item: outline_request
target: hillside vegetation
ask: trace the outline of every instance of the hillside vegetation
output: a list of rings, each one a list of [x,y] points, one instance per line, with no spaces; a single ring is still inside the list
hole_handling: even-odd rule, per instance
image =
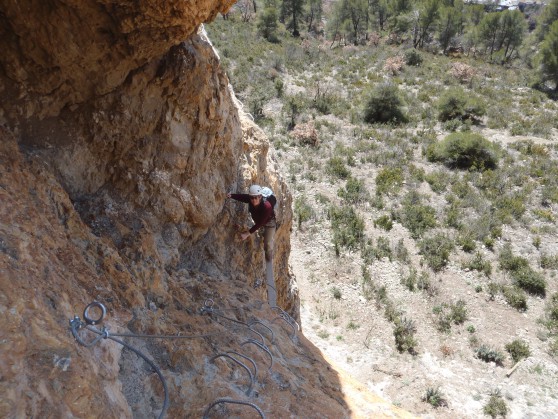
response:
[[[558,211],[558,106],[555,100],[558,0],[543,8],[497,11],[492,7],[440,1],[308,2],[239,2],[232,12],[207,27],[236,93],[252,117],[268,133],[293,193],[295,218],[291,262],[300,286],[305,333],[323,350],[371,388],[413,412],[445,417],[550,415],[558,409],[558,281],[558,246],[556,220]],[[519,367],[508,377],[505,373],[519,361]]]

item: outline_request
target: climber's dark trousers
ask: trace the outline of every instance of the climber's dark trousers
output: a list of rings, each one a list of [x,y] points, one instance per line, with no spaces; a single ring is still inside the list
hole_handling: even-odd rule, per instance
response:
[[[273,219],[264,226],[264,246],[266,269],[266,279],[268,298],[268,303],[273,307],[277,305],[277,298],[276,289],[273,271],[274,238],[276,229],[276,221]]]

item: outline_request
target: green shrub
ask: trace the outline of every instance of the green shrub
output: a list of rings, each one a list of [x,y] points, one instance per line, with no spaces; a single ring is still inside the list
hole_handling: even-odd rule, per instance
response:
[[[544,269],[550,269],[557,270],[558,268],[558,254],[552,255],[548,255],[544,253],[541,253],[540,262],[540,267]]]
[[[423,63],[423,58],[420,52],[413,48],[406,51],[404,55],[405,61],[406,64],[410,66],[419,66]]]
[[[465,301],[460,299],[454,304],[450,304],[450,309],[452,321],[456,324],[463,324],[468,318],[468,313]]]
[[[554,337],[554,338],[550,340],[548,349],[548,353],[557,360],[558,360],[558,337]]]
[[[407,117],[404,115],[402,110],[403,104],[400,98],[397,86],[392,84],[381,84],[372,91],[365,105],[364,112],[364,121],[371,124],[376,123],[401,123],[407,121]]]
[[[504,356],[501,352],[493,349],[483,344],[476,349],[475,353],[476,357],[486,362],[493,362],[499,365],[503,365]]]
[[[483,408],[483,412],[487,415],[493,418],[497,418],[499,416],[505,418],[507,414],[508,410],[505,401],[498,391],[495,393],[491,394],[488,402]]]
[[[376,254],[378,259],[381,259],[385,257],[389,259],[391,261],[392,257],[392,253],[389,238],[381,236],[380,235],[377,239]]]
[[[412,237],[416,239],[422,236],[424,232],[436,226],[436,213],[433,207],[422,204],[420,195],[414,191],[412,191],[405,197],[399,217],[401,222],[410,232]]]
[[[526,198],[522,193],[518,193],[513,195],[506,195],[500,196],[495,199],[494,205],[496,209],[496,215],[499,220],[503,223],[510,224],[514,219],[519,220],[526,210],[525,203]]]
[[[436,193],[441,193],[445,191],[450,181],[448,174],[443,171],[438,171],[426,174],[425,173],[424,179],[430,186],[432,190]]]
[[[463,264],[463,268],[479,271],[484,273],[488,278],[492,274],[492,267],[490,262],[484,259],[481,253],[477,252],[473,258]]]
[[[443,123],[443,128],[445,131],[454,132],[458,131],[458,129],[462,126],[462,122],[460,120],[456,119],[451,119],[444,122]]]
[[[298,229],[300,229],[303,222],[309,221],[314,215],[314,212],[311,206],[307,203],[305,199],[297,197],[294,203],[294,209],[295,217],[297,221]]]
[[[501,286],[494,282],[489,282],[488,285],[488,290],[489,298],[490,300],[494,300],[496,295],[500,292]]]
[[[443,122],[454,119],[478,121],[485,113],[486,111],[484,104],[478,99],[466,94],[462,88],[451,88],[443,93],[438,102],[438,119]]]
[[[340,289],[336,287],[332,287],[331,291],[334,298],[338,300],[340,300],[342,296],[341,290]]]
[[[545,306],[544,313],[543,323],[548,329],[552,333],[558,333],[558,293],[554,293],[551,297],[547,302]]]
[[[442,333],[447,333],[449,334],[451,330],[452,322],[451,315],[447,313],[441,313],[438,317],[437,324],[437,330],[441,332]]]
[[[378,246],[374,247],[372,240],[368,240],[362,247],[361,255],[364,262],[368,264],[372,264],[376,260],[380,260],[385,257],[392,261],[392,253],[389,240],[388,238],[380,236],[377,240],[377,245]]]
[[[408,276],[404,277],[401,278],[401,284],[406,286],[409,291],[415,291],[416,287],[418,274],[417,273],[416,269],[412,268],[411,268]]]
[[[426,154],[427,159],[432,162],[440,162],[450,168],[454,168],[474,170],[483,170],[496,168],[498,161],[497,151],[494,145],[479,134],[468,132],[456,132],[448,135],[444,140],[434,143],[427,147]]]
[[[546,281],[543,276],[543,275],[535,271],[529,267],[525,267],[519,270],[515,271],[514,270],[511,274],[513,280],[516,285],[523,289],[527,292],[534,295],[545,296],[546,290]]]
[[[500,267],[504,270],[512,272],[521,270],[521,269],[529,267],[529,263],[527,259],[520,257],[514,255],[510,243],[506,243],[502,248],[499,255],[499,259]]]
[[[505,348],[512,358],[513,362],[516,363],[522,359],[530,356],[530,349],[528,343],[519,339],[517,339],[505,345]]]
[[[456,242],[460,247],[461,245],[462,250],[468,253],[470,253],[475,250],[476,246],[475,240],[474,239],[470,233],[468,234],[462,234],[457,237]],[[477,255],[479,254],[477,251]]]
[[[352,177],[348,177],[345,187],[338,190],[338,196],[340,197],[348,203],[355,204],[361,203],[365,201],[369,198],[369,194],[364,184],[364,181]]]
[[[394,255],[395,259],[403,263],[408,263],[409,261],[409,254],[408,250],[405,245],[403,239],[400,239],[396,245],[394,251]]]
[[[526,294],[521,288],[505,286],[506,287],[502,287],[502,292],[508,304],[519,311],[526,311],[528,307],[527,306]]]
[[[370,273],[367,268],[366,265],[362,265],[362,288],[363,296],[364,296],[366,300],[371,300],[376,290],[376,286],[372,280]]]
[[[423,396],[423,401],[427,402],[435,408],[441,407],[443,406],[447,406],[447,401],[446,401],[444,396],[441,391],[440,388],[428,388],[424,397]]]
[[[415,353],[415,349],[417,342],[414,336],[416,332],[416,327],[413,321],[409,319],[400,317],[395,319],[394,338],[395,336],[396,347],[399,352],[404,352]]]
[[[403,172],[401,168],[393,167],[386,167],[381,170],[376,177],[375,181],[376,185],[376,193],[382,195],[384,194],[397,193],[401,187],[403,183],[404,179]]]
[[[447,236],[441,233],[439,233],[431,237],[422,239],[419,245],[420,252],[423,256],[428,266],[433,270],[437,272],[446,266],[449,258],[449,256],[454,247],[453,241]]]
[[[327,174],[334,178],[345,179],[349,178],[351,173],[349,169],[345,166],[345,162],[343,158],[337,156],[333,156],[326,162],[326,166],[325,170]]]
[[[347,249],[356,250],[361,246],[364,238],[364,221],[355,211],[352,207],[346,206],[339,207],[331,206],[328,213],[333,231],[333,242],[335,246],[349,248]]]
[[[393,226],[393,222],[390,216],[386,215],[383,215],[374,220],[374,227],[378,227],[383,229],[387,231],[391,230]]]

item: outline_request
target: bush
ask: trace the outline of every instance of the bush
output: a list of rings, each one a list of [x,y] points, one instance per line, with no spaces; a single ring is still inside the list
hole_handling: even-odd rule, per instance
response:
[[[376,123],[402,123],[407,121],[407,117],[403,113],[402,108],[403,104],[399,96],[398,90],[397,86],[390,84],[381,84],[374,89],[366,103],[364,110],[364,121],[371,124]]]
[[[310,122],[304,123],[296,124],[293,129],[290,133],[290,136],[296,140],[298,144],[304,145],[315,146],[319,145],[319,136],[313,121],[308,121]]]
[[[335,246],[340,247],[344,247],[353,250],[358,249],[362,244],[364,237],[364,220],[357,214],[353,208],[347,206],[339,207],[331,206],[328,215],[330,219],[333,232],[333,241]]]
[[[468,314],[465,301],[460,299],[454,304],[450,304],[451,318],[455,324],[463,324],[468,318]]]
[[[431,144],[426,151],[426,156],[429,161],[434,162],[440,162],[450,168],[454,168],[474,170],[495,169],[498,163],[498,159],[495,146],[479,134],[468,132],[457,132],[449,134],[444,140]]]
[[[392,261],[392,253],[389,240],[388,238],[380,236],[377,240],[377,247],[373,246],[372,240],[368,240],[366,244],[364,244],[361,253],[362,258],[367,264],[371,264],[376,260],[380,260],[385,257]]]
[[[393,56],[395,57],[391,57],[387,58],[383,68],[383,70],[389,73],[394,76],[396,75],[402,70],[405,63],[403,57],[399,56]]]
[[[295,217],[297,221],[298,229],[300,229],[303,222],[309,221],[314,215],[314,212],[311,206],[307,203],[305,199],[299,197],[295,199],[294,208]]]
[[[405,61],[407,65],[412,66],[419,66],[423,63],[423,58],[419,51],[415,49],[410,49],[405,52]]]
[[[528,343],[519,339],[517,339],[505,345],[505,349],[511,356],[514,363],[516,363],[522,359],[530,356],[530,349]]]
[[[554,269],[554,270],[558,269],[558,255],[556,254],[552,255],[548,255],[544,253],[541,254],[540,263],[540,267],[544,269]]]
[[[438,102],[438,119],[443,122],[454,119],[458,119],[462,121],[467,120],[476,121],[484,115],[486,111],[483,103],[476,99],[465,93],[462,88],[452,88],[443,93]]]
[[[419,194],[412,191],[405,197],[399,217],[401,222],[410,232],[412,237],[416,239],[422,236],[424,232],[436,226],[436,213],[433,207],[421,203],[421,198]]]
[[[457,79],[462,83],[470,83],[473,78],[476,74],[476,70],[472,67],[466,64],[459,62],[455,62],[451,64],[450,74]]]
[[[447,401],[446,401],[444,396],[440,390],[439,388],[428,388],[426,394],[423,398],[423,400],[431,405],[435,408],[437,408],[443,406],[447,406]]]
[[[558,333],[558,293],[554,293],[546,304],[545,307],[545,314],[544,323],[551,333]]]
[[[390,216],[387,215],[383,215],[374,220],[374,227],[378,227],[383,229],[387,231],[391,230],[393,226],[393,222]]]
[[[472,270],[476,270],[484,273],[489,278],[492,272],[492,267],[490,262],[484,259],[481,253],[477,252],[474,257],[474,258],[467,262],[463,264],[463,268]]]
[[[528,307],[527,306],[526,296],[525,292],[521,289],[517,287],[503,287],[502,290],[504,297],[509,305],[519,311],[526,311]]]
[[[419,245],[420,252],[423,256],[428,266],[433,270],[437,272],[447,265],[450,254],[454,247],[453,241],[448,237],[441,233],[439,233],[432,237],[424,238]]]
[[[332,287],[331,291],[332,293],[332,295],[335,299],[340,300],[342,296],[342,294],[340,289],[336,287]]]
[[[524,268],[529,267],[529,263],[527,259],[520,257],[514,255],[510,244],[506,243],[502,248],[499,255],[499,259],[500,267],[504,270],[512,272],[517,271]]]
[[[351,173],[349,169],[345,166],[345,162],[343,158],[335,156],[329,159],[326,163],[326,167],[325,169],[327,174],[334,178],[345,179],[349,178]]]
[[[403,184],[404,178],[402,169],[396,167],[394,168],[389,167],[381,169],[375,179],[376,187],[376,193],[380,195],[385,194],[393,193],[397,193]]]
[[[490,395],[490,398],[486,405],[484,406],[483,411],[485,414],[490,416],[493,418],[500,416],[505,418],[508,412],[507,407],[505,401],[499,393],[499,391]]]
[[[543,275],[535,271],[529,267],[525,267],[517,271],[513,271],[511,275],[516,285],[523,289],[527,292],[534,295],[538,295],[544,297],[546,292],[546,281],[543,276]]]
[[[348,177],[345,187],[338,190],[338,196],[340,197],[348,203],[357,204],[365,201],[369,198],[369,194],[364,184],[364,181],[352,177]]]
[[[499,351],[495,350],[491,348],[486,345],[480,345],[476,350],[476,357],[486,362],[493,362],[499,365],[503,365],[504,355]]]
[[[408,319],[399,317],[395,319],[394,338],[395,336],[396,347],[400,353],[405,352],[414,353],[417,342],[414,337],[414,335],[416,332],[416,327],[413,321]]]

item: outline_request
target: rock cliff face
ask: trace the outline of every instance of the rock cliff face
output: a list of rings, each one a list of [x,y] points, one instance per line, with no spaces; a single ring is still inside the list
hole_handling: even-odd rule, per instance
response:
[[[339,378],[310,343],[265,303],[265,288],[256,286],[263,277],[263,245],[258,237],[243,243],[237,239],[236,228],[248,225],[246,206],[226,200],[226,192],[244,191],[253,181],[272,186],[280,202],[275,263],[279,305],[297,319],[298,296],[288,268],[291,196],[281,178],[264,134],[240,110],[218,58],[199,25],[230,8],[230,0],[174,1],[3,1],[0,8],[0,226],[0,417],[154,417],[162,411],[164,392],[161,382],[146,362],[111,339],[104,339],[89,348],[77,344],[69,330],[69,320],[94,299],[106,305],[108,332],[197,336],[190,339],[129,339],[125,340],[158,364],[169,388],[168,417],[198,417],[219,396],[256,403],[269,417],[350,417],[352,402],[345,400]],[[212,414],[248,415],[256,412],[247,405],[217,405]],[[250,373],[228,358],[212,356],[228,351],[241,353]],[[205,302],[210,300],[218,310],[202,313]],[[86,341],[97,335],[81,330]],[[253,391],[246,395],[253,374]],[[266,343],[264,348],[248,339]]]

